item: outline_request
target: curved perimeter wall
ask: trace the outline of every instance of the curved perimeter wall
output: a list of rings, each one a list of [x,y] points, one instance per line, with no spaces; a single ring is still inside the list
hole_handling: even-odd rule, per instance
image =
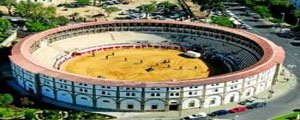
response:
[[[31,95],[39,98],[44,101],[57,105],[65,107],[78,108],[83,108],[93,110],[134,111],[161,111],[176,110],[216,106],[232,102],[236,102],[245,98],[251,97],[271,87],[274,83],[284,58],[284,52],[282,48],[259,36],[243,31],[203,24],[187,23],[168,21],[154,21],[134,20],[132,21],[115,21],[95,22],[62,27],[42,32],[26,38],[15,45],[10,56],[12,69],[15,83],[17,84],[16,88]],[[201,28],[207,30],[207,35],[215,37],[217,34],[221,39],[224,34],[226,41],[234,41],[249,48],[257,52],[257,56],[261,55],[260,60],[253,65],[237,71],[207,78],[199,80],[152,82],[125,82],[106,80],[71,74],[51,68],[46,68],[35,63],[32,58],[31,53],[40,47],[41,40],[49,40],[61,39],[72,35],[76,36],[88,33],[94,33],[103,28],[114,30],[123,28],[113,26],[126,24],[128,30],[133,29],[137,29],[137,24],[141,24],[148,25],[148,29],[164,32],[168,29],[160,26],[174,26],[174,32],[185,33],[186,29],[196,29]],[[194,30],[193,31],[200,36],[203,34]],[[101,29],[95,27],[101,25]],[[134,26],[134,28],[128,27],[129,26]]]

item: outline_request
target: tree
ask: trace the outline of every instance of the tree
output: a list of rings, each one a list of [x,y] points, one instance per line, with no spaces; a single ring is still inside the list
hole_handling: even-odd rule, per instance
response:
[[[210,6],[213,10],[220,11],[225,11],[225,7],[223,3],[219,1],[217,2],[216,2]]]
[[[157,8],[160,9],[162,9],[164,14],[167,14],[174,10],[178,8],[177,4],[172,3],[168,1],[164,1],[166,2],[161,2],[157,4]]]
[[[15,6],[14,13],[19,16],[26,18],[28,20],[25,24],[29,31],[36,32],[42,31],[48,29],[59,26],[60,25],[64,25],[69,21],[65,19],[67,18],[61,17],[56,17],[56,7],[52,6],[44,6],[40,3],[26,2],[21,1],[20,3]]]
[[[254,8],[254,12],[255,11],[262,16],[262,17],[267,18],[271,17],[271,15],[270,11],[268,7],[259,5],[260,6],[254,6],[253,10]]]
[[[248,6],[252,7],[256,5],[257,3],[257,1],[255,0],[245,0],[245,4]]]
[[[6,106],[12,103],[13,101],[13,96],[10,94],[4,94],[0,96],[0,105],[2,106]]]
[[[89,5],[90,4],[90,0],[76,0],[77,3],[84,6],[87,5]]]
[[[14,4],[15,6],[16,2],[15,0],[0,0],[0,5],[2,5],[6,7],[9,15],[13,15],[12,14],[11,12],[13,11],[11,11]]]
[[[288,5],[290,5],[288,0],[268,0],[268,3],[271,5],[276,6],[285,7],[286,8],[290,6]]]
[[[157,9],[156,3],[152,3],[150,4],[145,4],[138,7],[142,10],[142,11],[146,13],[146,19],[148,19],[150,13],[152,13],[156,11]]]
[[[106,17],[109,17],[111,13],[116,12],[122,10],[117,7],[106,7],[104,8],[105,12],[109,15]]]
[[[294,11],[294,15],[297,19],[296,26],[299,26],[300,12],[300,10],[298,9]]]
[[[35,113],[36,112],[32,111],[26,110],[24,114],[25,119],[28,120],[36,120]]]
[[[41,3],[23,2],[21,1],[20,3],[16,5],[14,11],[16,15],[27,18],[31,19],[35,21],[46,21],[51,18],[55,17],[56,13],[56,8],[54,6],[50,6],[44,7]]]
[[[46,25],[40,22],[29,21],[31,22],[26,22],[26,26],[28,29],[28,31],[33,32],[37,32],[46,30],[51,28],[55,26],[52,26]]]
[[[7,32],[7,31],[11,29],[11,24],[9,20],[2,18],[0,18],[0,35],[2,33],[3,34]]]

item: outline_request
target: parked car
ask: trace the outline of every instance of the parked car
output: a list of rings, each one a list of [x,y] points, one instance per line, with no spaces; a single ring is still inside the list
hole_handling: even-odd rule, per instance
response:
[[[129,12],[127,11],[123,11],[118,14],[120,15],[129,15]]]
[[[82,7],[82,5],[77,3],[72,3],[65,5],[70,8],[75,8]]]
[[[254,101],[255,103],[255,98],[251,98],[247,99],[238,103],[238,104],[243,105],[249,105],[253,103]]]
[[[203,112],[199,112],[201,113],[198,113],[191,115],[185,117],[180,120],[206,120],[207,118],[207,113]]]
[[[293,112],[300,112],[300,109],[293,109]]]
[[[291,39],[295,36],[293,33],[289,32],[284,32],[286,33],[278,33],[276,34],[280,37]]]
[[[169,18],[174,19],[179,18],[181,16],[178,14],[172,14],[174,15],[170,15]]]
[[[247,24],[243,24],[247,30],[253,29]]]
[[[167,18],[161,15],[156,15],[152,17],[154,18],[152,19],[164,20]]]
[[[229,110],[230,113],[237,113],[247,111],[247,107],[243,106],[240,106]]]
[[[294,46],[300,46],[300,43],[298,42],[291,42],[290,44]]]
[[[248,109],[251,109],[264,107],[268,104],[265,102],[257,102],[255,103],[254,103],[245,107]]]
[[[215,111],[209,114],[209,116],[219,116],[229,114],[229,111],[227,110],[219,110]]]

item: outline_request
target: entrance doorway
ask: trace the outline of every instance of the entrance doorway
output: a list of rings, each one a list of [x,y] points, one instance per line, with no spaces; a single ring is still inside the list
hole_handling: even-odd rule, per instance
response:
[[[234,102],[234,98],[236,97],[232,96],[230,98],[230,102]]]
[[[178,109],[178,104],[175,105],[174,103],[173,105],[169,105],[169,110],[171,111],[174,110],[172,111],[177,111]]]

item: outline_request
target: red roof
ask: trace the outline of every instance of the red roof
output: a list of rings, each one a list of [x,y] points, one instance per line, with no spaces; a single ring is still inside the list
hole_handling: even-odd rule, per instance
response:
[[[29,36],[25,38],[14,46],[12,50],[12,54],[10,57],[11,61],[25,70],[30,71],[34,73],[38,73],[65,80],[84,83],[100,85],[118,86],[139,87],[160,87],[183,86],[200,85],[217,83],[235,80],[258,74],[263,71],[267,70],[276,65],[283,63],[285,57],[283,48],[264,38],[246,31],[238,29],[227,28],[219,26],[211,25],[200,23],[183,22],[173,21],[147,20],[123,20],[119,21],[105,21],[84,23],[72,25],[65,26],[45,31]],[[102,24],[119,23],[168,23],[188,25],[198,26],[215,29],[221,30],[234,33],[245,37],[255,42],[261,46],[264,52],[264,56],[255,64],[251,66],[238,71],[228,73],[207,78],[201,79],[195,79],[180,81],[169,80],[158,82],[141,82],[117,81],[113,80],[96,78],[92,77],[84,76],[57,70],[53,68],[47,68],[40,65],[34,62],[33,58],[29,50],[32,44],[44,37],[57,32],[69,29]]]

